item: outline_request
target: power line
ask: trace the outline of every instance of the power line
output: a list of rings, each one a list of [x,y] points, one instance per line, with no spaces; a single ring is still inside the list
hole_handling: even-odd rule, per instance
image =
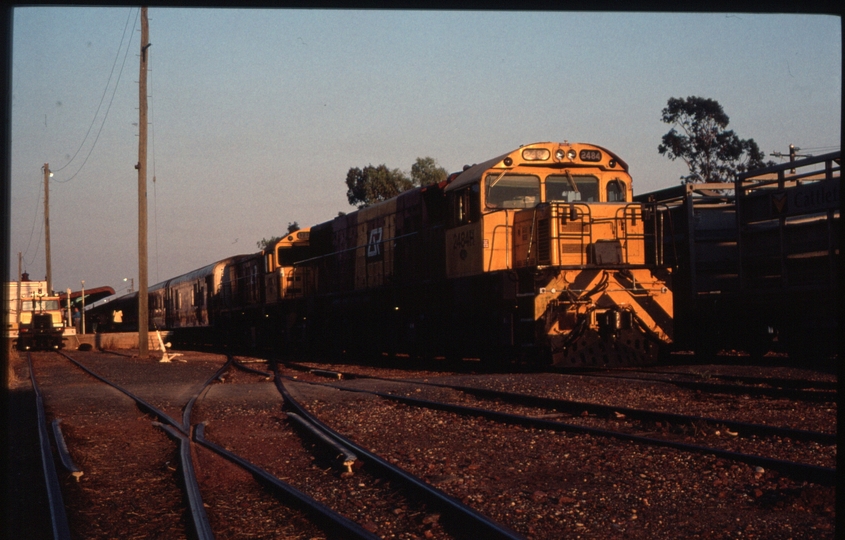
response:
[[[839,149],[842,147],[839,145],[831,145],[829,146],[809,147],[805,147],[802,149],[806,151],[821,152],[831,152]]]
[[[122,48],[130,18],[128,16],[118,49],[115,56],[111,71],[99,103],[85,136],[79,146],[77,150],[67,163],[55,171],[53,172],[58,172],[70,165],[76,157],[83,146],[89,135],[105,99],[106,94],[111,82],[120,52]],[[131,8],[129,16],[131,17]]]
[[[74,174],[65,180],[53,180],[58,183],[64,183],[68,182],[76,177],[85,165],[90,157],[98,141],[116,94],[130,48],[131,38],[134,33],[135,25],[133,25],[133,29],[126,47],[124,54],[124,59],[112,92],[111,98],[94,141],[90,149],[83,162]],[[73,157],[63,166],[54,172],[61,171],[72,163],[78,154],[88,137],[99,113],[109,86],[126,36],[129,20],[131,21],[132,9],[129,14],[111,72],[99,104],[88,130],[82,142]]]
[[[41,206],[41,199],[43,192],[42,188],[43,184],[43,176],[39,174],[38,194],[36,198],[36,205],[33,220],[27,245],[23,252],[23,257],[25,258],[29,251],[34,231],[35,224],[36,224]],[[34,262],[38,247],[36,245],[36,254],[33,255],[32,262]],[[39,237],[39,246],[40,244],[40,235]],[[42,228],[43,226],[43,220],[42,222]]]
[[[33,264],[38,254],[38,250],[40,246],[41,239],[43,235],[44,229],[44,221],[40,220],[41,227],[37,236],[38,242],[35,247],[35,249],[32,258],[28,261],[24,260],[26,266]],[[29,245],[28,244],[27,249],[28,252]],[[39,201],[40,204],[40,198]]]

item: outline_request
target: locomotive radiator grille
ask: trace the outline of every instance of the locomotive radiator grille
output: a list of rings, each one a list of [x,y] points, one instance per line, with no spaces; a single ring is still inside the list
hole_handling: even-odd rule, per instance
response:
[[[539,219],[537,227],[537,255],[539,264],[544,265],[551,264],[551,240],[550,221],[547,217],[546,219]]]

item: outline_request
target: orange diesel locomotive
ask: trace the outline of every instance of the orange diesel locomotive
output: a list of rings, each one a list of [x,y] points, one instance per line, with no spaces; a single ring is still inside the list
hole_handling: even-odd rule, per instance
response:
[[[441,184],[413,189],[396,197],[310,228],[308,257],[291,265],[310,286],[296,291],[312,302],[297,302],[294,315],[287,311],[284,320],[296,321],[309,348],[333,347],[337,350],[483,358],[522,358],[564,366],[627,364],[654,362],[662,347],[671,341],[672,299],[666,271],[650,266],[645,256],[644,205],[632,201],[632,181],[624,161],[606,149],[594,145],[564,142],[530,144],[454,174]]]
[[[456,173],[439,184],[413,188],[393,198],[284,236],[261,253],[225,260],[191,275],[185,286],[201,288],[192,298],[202,300],[204,326],[217,326],[212,335],[242,344],[318,354],[354,353],[371,358],[382,354],[496,360],[515,359],[566,366],[618,365],[653,362],[672,336],[672,301],[667,272],[646,259],[644,219],[654,214],[632,198],[632,182],[626,163],[606,149],[591,144],[546,142],[527,145]],[[175,291],[179,279],[161,285],[166,299],[193,291]],[[156,312],[157,322],[167,324],[178,319]],[[158,302],[163,309],[175,309],[173,302]]]

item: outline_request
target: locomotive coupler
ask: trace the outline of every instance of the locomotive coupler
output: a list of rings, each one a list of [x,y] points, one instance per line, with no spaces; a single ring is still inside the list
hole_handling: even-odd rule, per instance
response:
[[[599,335],[606,340],[611,340],[617,336],[618,331],[631,329],[632,325],[632,315],[630,311],[626,310],[610,309],[596,315],[596,319],[599,327]]]

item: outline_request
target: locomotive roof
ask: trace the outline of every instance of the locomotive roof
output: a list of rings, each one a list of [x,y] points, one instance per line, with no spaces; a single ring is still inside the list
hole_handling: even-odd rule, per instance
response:
[[[510,154],[504,154],[502,155],[481,163],[473,165],[461,173],[446,187],[444,191],[448,192],[465,186],[480,180],[484,172],[488,170],[508,156]]]
[[[602,147],[587,143],[570,143],[566,141],[562,143],[550,142],[541,142],[524,145],[515,150],[478,164],[473,165],[461,173],[445,188],[446,192],[461,188],[473,183],[480,181],[486,171],[499,165],[501,169],[511,168],[502,163],[506,158],[510,157],[522,165],[526,164],[520,153],[526,149],[532,147],[544,148],[549,147],[572,147],[577,146],[597,149],[607,154],[621,166],[621,170],[627,171],[628,165],[615,154]],[[570,164],[575,165],[571,162],[560,162],[536,161],[535,165],[550,167],[564,167]],[[603,166],[599,163],[588,163],[594,166]]]
[[[247,259],[256,256],[256,254],[243,254],[230,257],[210,264],[182,275],[173,278],[159,285],[167,285],[200,279],[211,274],[220,266]]]

